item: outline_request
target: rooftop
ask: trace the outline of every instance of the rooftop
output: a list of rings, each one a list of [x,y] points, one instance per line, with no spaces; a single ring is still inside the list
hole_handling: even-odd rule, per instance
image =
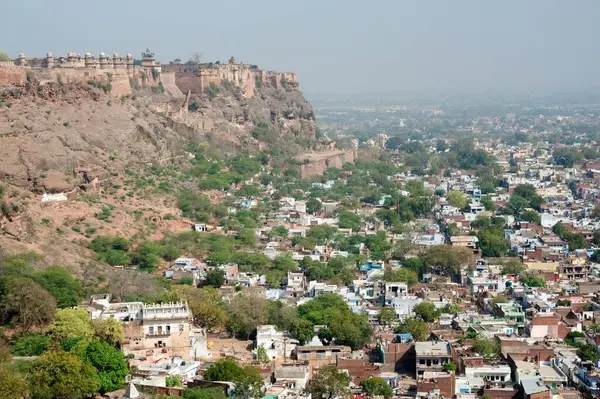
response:
[[[445,342],[440,342],[428,341],[426,342],[416,342],[415,349],[417,356],[448,356],[450,353],[449,345]]]

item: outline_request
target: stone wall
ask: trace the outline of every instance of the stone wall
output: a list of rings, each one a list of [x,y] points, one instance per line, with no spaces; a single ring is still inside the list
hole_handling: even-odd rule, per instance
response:
[[[220,64],[176,64],[162,65],[162,71],[175,74],[175,82],[178,88],[185,94],[189,91],[193,94],[202,94],[210,87],[211,83],[221,87],[227,82],[232,85],[240,88],[246,97],[250,97],[254,96],[255,89],[259,87],[274,88],[284,88],[287,90],[297,90],[298,86],[297,77],[295,73],[284,73],[264,71],[253,65],[236,63]]]
[[[299,177],[303,179],[310,177],[323,175],[328,168],[341,168],[344,163],[354,163],[356,159],[356,149],[348,149],[346,150],[341,150],[331,151],[323,153],[313,154],[306,158],[309,161],[299,166]],[[306,162],[304,160],[300,160],[301,156],[297,159],[302,162]]]

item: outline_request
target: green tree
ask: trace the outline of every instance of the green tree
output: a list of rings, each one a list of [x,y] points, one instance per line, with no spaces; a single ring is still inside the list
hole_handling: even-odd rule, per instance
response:
[[[597,350],[593,345],[586,344],[582,345],[581,345],[577,351],[577,355],[584,361],[590,361],[594,363],[595,365],[600,359],[600,352],[599,354]]]
[[[433,303],[429,302],[420,302],[413,307],[413,311],[417,317],[420,317],[424,321],[429,323],[434,321],[439,317],[440,313]]]
[[[235,296],[226,307],[228,315],[228,330],[235,336],[240,336],[249,339],[250,335],[255,331],[258,325],[265,324],[268,318],[267,309],[267,300],[260,296],[254,291]]]
[[[28,385],[25,379],[16,371],[7,364],[0,364],[0,397],[4,399],[20,399],[27,397],[28,389]]]
[[[224,358],[219,360],[213,365],[208,368],[204,374],[204,379],[208,381],[229,381],[235,383],[236,396],[247,398],[257,398],[260,394],[263,383],[257,369],[251,366],[245,367],[240,366],[233,358]]]
[[[478,240],[479,240],[478,244],[482,252],[483,256],[490,257],[498,257],[503,256],[504,253],[508,251],[508,246],[506,241],[504,237],[504,232],[502,229],[495,227],[491,227],[480,230],[477,234]]]
[[[4,323],[9,323],[18,328],[26,332],[35,327],[44,327],[53,321],[56,304],[54,297],[42,288],[34,281],[25,277],[2,277],[0,280],[0,321]]]
[[[546,283],[544,279],[541,277],[531,275],[527,274],[524,274],[520,275],[519,280],[522,284],[526,284],[530,287],[546,287]]]
[[[182,379],[180,375],[168,375],[166,378],[166,386],[169,387],[176,387],[183,386],[182,381]]]
[[[522,220],[539,224],[541,223],[541,217],[536,211],[532,210],[524,210],[520,215]]]
[[[360,229],[361,221],[360,215],[350,212],[342,211],[338,216],[338,224],[340,228],[349,228],[354,231],[358,231]]]
[[[284,226],[275,226],[273,227],[272,227],[268,234],[270,238],[277,237],[287,237],[289,233],[289,230]]]
[[[398,321],[398,317],[395,311],[392,307],[382,307],[379,312],[377,319],[380,324],[388,325],[392,325]]]
[[[382,396],[386,398],[390,398],[393,394],[393,391],[389,384],[386,381],[379,377],[369,377],[368,379],[364,380],[361,384],[362,389],[364,394],[370,397],[377,396]]]
[[[82,283],[74,278],[65,268],[59,267],[52,267],[34,275],[34,279],[46,290],[52,294],[56,299],[58,308],[78,306],[84,295]]]
[[[520,262],[516,261],[509,261],[502,266],[501,273],[503,275],[519,275],[523,273],[526,269],[526,265]]]
[[[195,388],[185,389],[183,392],[183,398],[186,399],[227,399],[223,388],[216,387],[218,388]]]
[[[184,287],[178,287],[178,294],[180,298],[187,301],[191,312],[192,312],[194,324],[198,325],[210,332],[220,331],[224,328],[227,322],[228,316],[223,306],[219,292],[215,289],[211,287],[205,287],[201,289],[186,286]]]
[[[101,385],[95,369],[92,365],[83,361],[74,354],[63,352],[47,352],[45,355],[35,360],[31,366],[28,373],[28,378],[31,396],[37,399],[53,399],[57,398],[66,399],[79,399],[90,395],[99,391]]]
[[[71,338],[91,338],[94,334],[89,317],[88,313],[85,309],[79,308],[70,308],[66,309],[58,309],[55,314],[54,321],[49,330],[50,335],[56,340],[60,342],[65,341]]]
[[[466,208],[468,201],[467,197],[462,193],[458,191],[457,191],[452,190],[448,192],[447,197],[448,203],[453,206],[462,209]]]
[[[41,334],[26,334],[19,336],[15,337],[12,350],[13,355],[18,356],[39,356],[43,354],[47,350],[48,350],[51,344],[51,337]]]
[[[427,324],[423,321],[416,318],[406,318],[400,322],[400,324],[396,327],[395,332],[399,334],[406,333],[410,333],[415,340],[419,341],[423,341],[427,339],[429,335],[429,328]]]
[[[423,257],[428,270],[439,274],[456,275],[460,275],[460,270],[463,265],[467,265],[473,262],[473,253],[470,249],[462,247],[454,247],[446,245],[435,245],[428,248]]]
[[[306,201],[306,211],[311,214],[315,214],[321,211],[322,207],[322,202],[319,200],[315,198],[311,198]]]
[[[497,356],[499,352],[499,348],[498,341],[494,339],[490,339],[481,337],[476,339],[475,340],[472,345],[472,350],[475,352],[480,354],[485,357],[493,357]]]
[[[111,392],[120,388],[124,383],[128,370],[127,363],[123,354],[120,350],[109,344],[98,340],[92,340],[86,343],[85,348],[81,354],[82,361],[90,364],[96,369],[98,378],[100,382],[99,392],[103,394],[107,392]]]
[[[395,269],[387,268],[384,271],[383,281],[388,282],[406,282],[408,286],[414,285],[419,282],[418,274],[414,271],[404,267]]]
[[[6,52],[0,52],[0,62],[6,62],[10,61],[10,58]]]
[[[96,319],[91,322],[93,331],[95,336],[101,340],[113,346],[118,346],[124,338],[124,330],[122,325],[116,319],[112,318],[108,318],[106,319]]]
[[[225,282],[225,273],[222,269],[218,268],[215,268],[211,270],[206,274],[206,284],[215,288],[218,288],[222,286]]]
[[[308,320],[298,318],[293,321],[290,328],[289,332],[299,340],[301,345],[304,345],[312,339],[314,335],[314,325]]]
[[[312,379],[309,384],[308,389],[314,398],[319,399],[332,399],[338,397],[344,397],[350,394],[350,390],[349,386],[352,378],[346,373],[340,370],[335,366],[325,366],[319,370],[319,371],[315,378]]]
[[[442,365],[443,370],[446,371],[456,371],[456,366],[454,363],[448,362]]]
[[[486,211],[494,212],[496,210],[496,206],[492,199],[488,196],[484,196],[481,200],[481,204],[485,207]]]

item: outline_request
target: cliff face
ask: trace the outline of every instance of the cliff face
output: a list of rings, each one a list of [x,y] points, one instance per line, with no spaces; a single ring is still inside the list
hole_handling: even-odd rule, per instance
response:
[[[297,160],[304,163],[298,167],[300,178],[306,178],[323,175],[328,168],[342,168],[343,164],[348,163],[354,163],[356,159],[356,149],[347,149],[345,150],[332,150],[311,154],[307,154],[297,157]]]

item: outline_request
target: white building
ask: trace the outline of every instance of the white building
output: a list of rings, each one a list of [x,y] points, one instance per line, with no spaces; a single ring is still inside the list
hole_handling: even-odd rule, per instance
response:
[[[256,348],[262,347],[266,350],[267,356],[271,359],[276,359],[281,357],[290,358],[299,341],[295,339],[292,335],[286,332],[277,331],[276,326],[272,325],[262,325],[257,327],[256,344]]]

